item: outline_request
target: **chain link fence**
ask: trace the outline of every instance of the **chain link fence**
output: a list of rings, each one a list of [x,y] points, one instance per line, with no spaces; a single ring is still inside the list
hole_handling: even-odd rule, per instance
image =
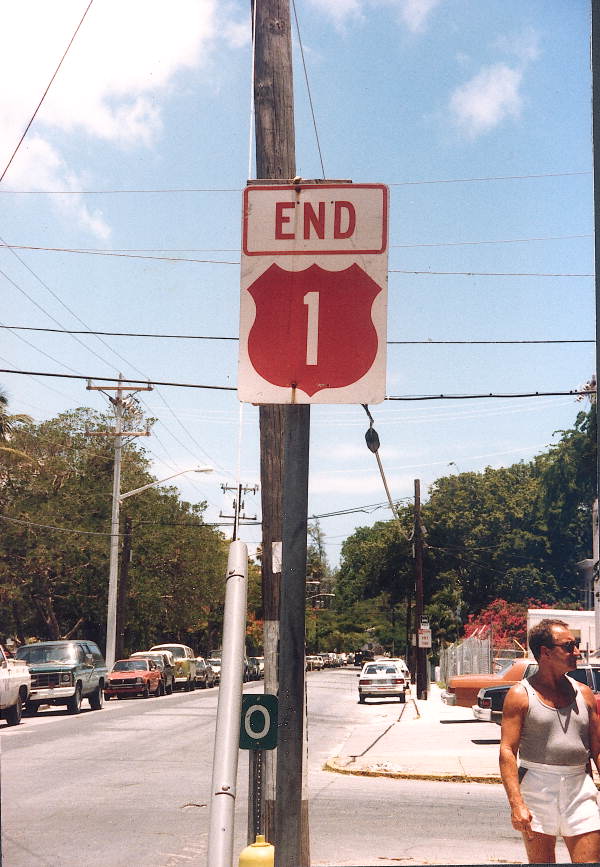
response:
[[[470,637],[441,649],[440,654],[440,679],[447,687],[449,679],[455,675],[468,674],[488,674],[493,672],[493,649],[490,637],[481,639],[476,637]]]

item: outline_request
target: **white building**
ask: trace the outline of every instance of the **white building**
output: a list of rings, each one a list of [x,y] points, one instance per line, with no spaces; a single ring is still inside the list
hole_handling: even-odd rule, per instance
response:
[[[595,610],[536,609],[528,609],[527,616],[527,632],[543,619],[556,619],[565,621],[574,637],[580,640],[580,649],[584,652],[593,652],[596,648],[595,625]]]

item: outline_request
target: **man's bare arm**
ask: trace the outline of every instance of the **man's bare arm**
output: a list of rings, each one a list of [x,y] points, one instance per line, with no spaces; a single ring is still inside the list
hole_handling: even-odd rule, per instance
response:
[[[517,755],[524,721],[528,706],[528,697],[525,689],[521,684],[517,684],[508,691],[503,707],[502,730],[499,761],[501,776],[511,809],[511,818],[513,827],[530,837],[534,836],[531,830],[531,814],[521,795],[518,776]]]
[[[600,773],[600,716],[597,709],[596,697],[590,688],[586,685],[580,684],[580,689],[583,697],[588,707],[589,717],[590,746],[591,757]]]

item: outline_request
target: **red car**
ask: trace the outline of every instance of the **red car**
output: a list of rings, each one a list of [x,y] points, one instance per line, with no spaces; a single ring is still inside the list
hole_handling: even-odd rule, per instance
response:
[[[153,660],[145,658],[128,659],[117,660],[108,674],[104,690],[105,699],[109,699],[114,696],[120,699],[126,696],[133,696],[140,695],[146,699],[151,694],[158,696],[161,692],[161,672]]]

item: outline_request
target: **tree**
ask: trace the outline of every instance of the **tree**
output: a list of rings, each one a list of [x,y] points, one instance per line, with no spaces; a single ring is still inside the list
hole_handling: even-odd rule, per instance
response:
[[[545,608],[550,606],[535,599],[529,599],[523,602],[508,602],[504,599],[499,599],[494,600],[477,614],[470,614],[465,629],[465,637],[469,637],[476,632],[480,633],[484,631],[486,636],[491,636],[494,648],[514,648],[517,641],[521,648],[525,648],[527,640],[527,608]]]
[[[87,409],[80,409],[39,424],[20,423],[12,433],[15,446],[32,457],[34,471],[11,459],[3,463],[0,499],[5,526],[0,545],[4,556],[0,559],[0,631],[16,634],[23,641],[28,635],[55,639],[76,629],[103,645],[105,630],[113,459],[111,443],[101,437],[90,438],[85,431],[106,428],[112,419]],[[175,488],[152,488],[125,502],[132,521],[132,560],[129,570],[127,649],[138,649],[160,640],[180,639],[192,644],[207,643],[214,614],[222,604],[227,551],[222,536],[202,521],[205,504],[194,506],[181,501]],[[123,450],[122,487],[129,491],[155,480],[149,472],[149,462],[142,448],[131,442]]]

